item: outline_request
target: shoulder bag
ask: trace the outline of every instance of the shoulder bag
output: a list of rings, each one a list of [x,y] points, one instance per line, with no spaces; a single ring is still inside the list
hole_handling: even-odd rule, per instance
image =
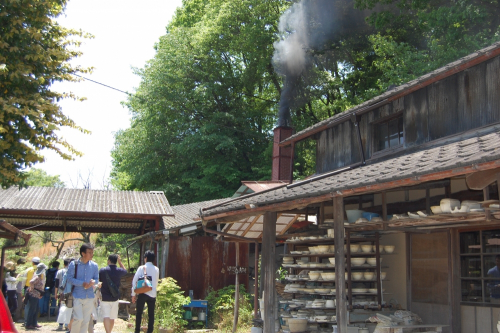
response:
[[[118,288],[112,280],[109,275],[107,271],[105,271],[106,279],[108,288],[110,292],[113,297],[118,298],[120,295],[119,289]]]
[[[147,278],[147,275],[146,266],[143,266],[143,277],[139,278],[137,282],[136,289],[135,287],[134,291],[136,294],[140,294],[145,293],[152,290],[152,285],[151,281]]]

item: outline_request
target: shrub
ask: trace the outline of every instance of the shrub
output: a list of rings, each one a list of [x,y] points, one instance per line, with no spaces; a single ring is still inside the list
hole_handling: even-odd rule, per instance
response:
[[[207,297],[209,308],[209,319],[219,332],[228,332],[232,331],[234,316],[235,288],[234,284],[215,291],[216,290],[211,289]],[[242,332],[248,332],[252,325],[253,313],[253,309],[251,301],[252,298],[250,294],[246,292],[244,285],[240,285],[239,310],[238,324],[237,331]]]
[[[159,280],[157,291],[155,315],[155,330],[162,328],[167,328],[172,329],[176,332],[183,332],[183,327],[188,323],[183,318],[184,309],[183,306],[190,303],[190,297],[185,297],[180,287],[177,285],[177,281],[170,277]]]

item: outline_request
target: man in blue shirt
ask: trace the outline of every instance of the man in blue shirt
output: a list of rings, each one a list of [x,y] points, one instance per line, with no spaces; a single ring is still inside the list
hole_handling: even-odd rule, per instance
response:
[[[73,322],[71,326],[71,333],[86,333],[88,329],[90,317],[94,306],[94,294],[93,287],[97,282],[99,277],[98,272],[98,265],[92,261],[94,249],[91,244],[83,244],[80,248],[80,252],[81,258],[77,261],[71,262],[68,268],[67,277],[67,281],[71,283],[74,287],[73,292],[73,296],[74,300],[73,305]],[[75,277],[75,268],[77,272]]]
[[[108,266],[100,269],[99,274],[99,280],[102,284],[101,289],[102,300],[101,305],[101,310],[103,313],[103,322],[106,333],[111,333],[114,324],[114,320],[118,318],[119,296],[120,280],[127,272],[119,256],[115,254],[111,254],[108,258]],[[118,291],[118,295],[113,295],[112,286],[109,285],[109,279]],[[116,267],[117,262],[120,266],[120,268]]]

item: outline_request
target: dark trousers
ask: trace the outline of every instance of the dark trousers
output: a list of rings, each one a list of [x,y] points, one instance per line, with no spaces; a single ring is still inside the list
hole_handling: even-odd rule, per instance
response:
[[[8,290],[7,292],[8,302],[8,306],[11,313],[12,318],[14,318],[15,311],[17,310],[18,306],[18,299],[17,290]]]
[[[148,312],[148,328],[147,333],[152,333],[154,326],[154,314],[156,298],[153,298],[148,295],[144,294],[139,294],[137,298],[136,316],[136,320],[135,333],[140,333],[141,324],[143,311],[144,311],[144,305],[147,304]]]
[[[29,308],[26,327],[36,327],[38,324],[38,319],[39,303],[39,299],[35,297],[30,296],[29,301]]]

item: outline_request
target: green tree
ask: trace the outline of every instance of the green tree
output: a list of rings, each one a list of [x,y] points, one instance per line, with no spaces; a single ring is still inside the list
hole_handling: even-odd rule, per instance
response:
[[[71,93],[59,93],[50,89],[52,84],[57,81],[76,81],[72,74],[89,72],[89,69],[69,65],[69,61],[81,54],[76,49],[80,42],[71,38],[90,37],[80,31],[66,29],[58,25],[55,20],[63,11],[67,0],[5,0],[0,3],[0,185],[4,187],[19,183],[25,176],[21,170],[44,160],[39,152],[44,149],[55,150],[63,159],[70,159],[75,155],[81,155],[56,132],[63,126],[71,127],[86,132],[63,114],[57,102],[64,98],[79,99]]]
[[[143,80],[135,95],[129,99],[128,105],[133,115],[131,128],[117,133],[113,153],[113,186],[121,189],[164,190],[170,201],[175,204],[225,197],[232,195],[242,179],[256,179],[269,178],[271,169],[270,158],[271,131],[276,119],[280,80],[274,71],[271,61],[273,50],[272,44],[277,27],[277,21],[286,1],[232,1],[212,0],[209,5],[199,1],[186,1],[167,28],[167,33],[156,46],[157,54],[143,69],[137,71]]]
[[[59,175],[51,176],[45,171],[41,169],[32,168],[25,174],[27,175],[24,181],[24,185],[33,186],[48,187],[65,188],[65,183],[61,180]]]

